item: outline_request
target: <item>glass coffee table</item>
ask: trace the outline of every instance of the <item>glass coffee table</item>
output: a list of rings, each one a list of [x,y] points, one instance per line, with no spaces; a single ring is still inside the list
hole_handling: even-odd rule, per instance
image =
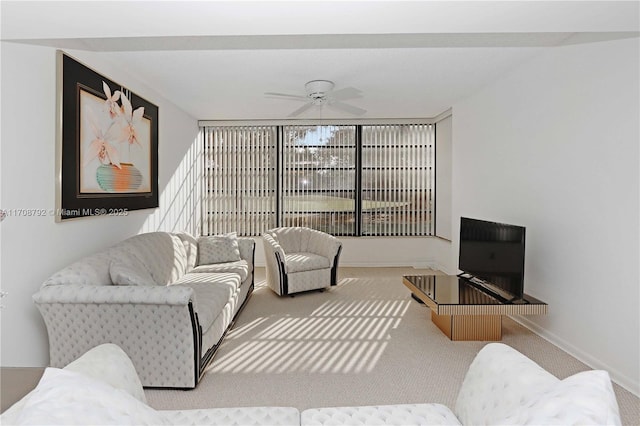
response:
[[[465,278],[448,275],[404,275],[403,280],[404,285],[410,289],[413,297],[430,308],[432,322],[446,335],[452,340],[457,341],[471,340],[498,341],[502,339],[502,315],[543,315],[547,313],[547,304],[526,294],[522,299],[510,301],[491,294],[481,286]]]

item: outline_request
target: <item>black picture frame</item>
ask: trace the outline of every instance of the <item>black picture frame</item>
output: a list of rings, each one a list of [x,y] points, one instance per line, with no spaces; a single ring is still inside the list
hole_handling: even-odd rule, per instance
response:
[[[159,207],[158,184],[158,107],[150,102],[74,59],[61,51],[57,51],[57,58],[57,134],[57,193],[56,220],[60,222],[77,218],[108,215],[125,216],[130,211]]]

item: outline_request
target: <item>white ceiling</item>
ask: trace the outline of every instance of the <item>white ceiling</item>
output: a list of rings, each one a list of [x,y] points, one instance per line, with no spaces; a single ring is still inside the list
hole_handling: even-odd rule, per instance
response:
[[[304,93],[304,82],[315,79],[327,79],[336,82],[336,89],[354,87],[363,91],[363,97],[349,102],[368,111],[364,118],[410,118],[435,116],[545,49],[560,48],[564,45],[640,36],[640,9],[638,1],[501,1],[355,1],[224,2],[220,1],[86,1],[59,2],[1,1],[0,6],[2,40],[98,52],[117,63],[197,119],[282,119],[300,106],[300,102],[265,97],[264,92]],[[323,107],[310,109],[299,118],[352,118],[349,114]]]

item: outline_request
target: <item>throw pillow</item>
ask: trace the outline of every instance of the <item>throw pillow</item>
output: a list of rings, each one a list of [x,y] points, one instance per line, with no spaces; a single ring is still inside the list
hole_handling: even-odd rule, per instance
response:
[[[110,275],[113,284],[120,285],[130,285],[143,286],[156,285],[156,284],[150,273],[140,261],[133,257],[130,256],[125,258],[114,260],[110,263]]]
[[[184,246],[187,258],[187,263],[185,273],[191,272],[192,269],[197,265],[198,247],[198,243],[197,239],[190,234],[186,232],[181,232],[176,235],[181,239]]]
[[[600,370],[593,370],[578,373],[559,382],[530,400],[524,402],[522,406],[514,413],[504,418],[499,424],[536,425],[621,425],[618,406],[608,373]]]
[[[203,236],[198,239],[199,265],[221,263],[237,261],[241,260],[238,242],[237,235],[234,231],[233,233],[211,236]]]
[[[23,425],[168,425],[168,421],[163,414],[148,406],[124,391],[78,373],[55,368],[46,368],[40,381],[36,388],[26,401],[22,411],[17,419],[17,424]]]

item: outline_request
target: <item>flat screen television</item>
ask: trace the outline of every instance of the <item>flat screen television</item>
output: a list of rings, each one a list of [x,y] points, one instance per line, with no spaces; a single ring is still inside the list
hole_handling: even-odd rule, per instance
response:
[[[522,299],[524,295],[525,232],[525,227],[462,217],[460,227],[459,269],[463,272],[462,276],[468,275],[469,279],[481,284],[498,296],[508,300]]]

